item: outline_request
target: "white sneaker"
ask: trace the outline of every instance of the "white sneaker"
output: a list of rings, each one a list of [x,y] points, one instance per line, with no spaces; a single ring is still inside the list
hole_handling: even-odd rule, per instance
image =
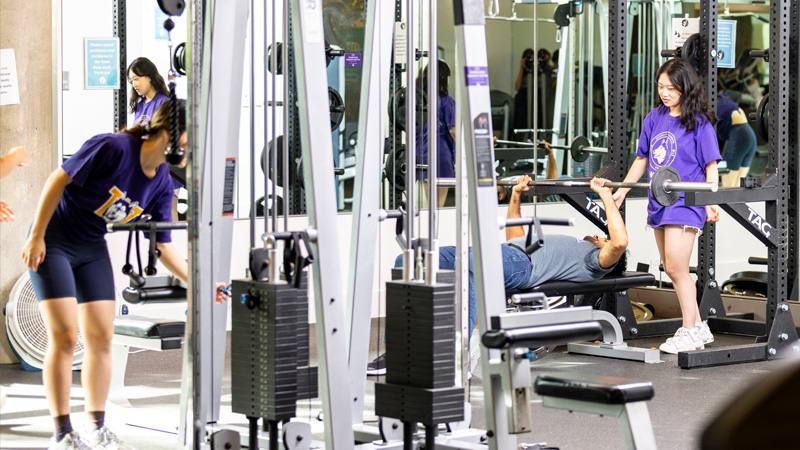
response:
[[[82,441],[77,432],[73,431],[64,437],[61,441],[57,442],[55,440],[55,436],[51,438],[50,443],[48,450],[93,450]]]
[[[689,351],[703,349],[704,345],[695,328],[689,329],[682,327],[680,327],[672,338],[668,338],[666,342],[660,346],[660,350],[665,353],[676,354],[679,352]]]
[[[697,332],[697,334],[705,345],[709,344],[714,342],[714,337],[706,321],[703,321],[696,324],[694,328]]]
[[[86,428],[80,437],[89,445],[91,449],[98,450],[137,450],[133,447],[126,444],[120,439],[107,427],[105,426],[95,430],[89,431]]]

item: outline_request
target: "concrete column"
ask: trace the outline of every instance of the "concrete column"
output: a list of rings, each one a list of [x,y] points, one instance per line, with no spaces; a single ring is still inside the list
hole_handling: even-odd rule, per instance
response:
[[[19,85],[20,104],[0,106],[0,155],[5,155],[11,147],[24,146],[28,149],[30,159],[28,165],[17,169],[0,181],[0,199],[10,203],[17,217],[13,223],[0,223],[0,308],[7,303],[11,289],[21,274],[26,270],[21,259],[21,251],[26,239],[27,231],[34,217],[36,207],[44,182],[54,167],[53,134],[53,98],[52,79],[54,72],[52,61],[52,5],[50,1],[0,0],[0,48],[14,48]],[[5,316],[0,316],[2,320],[0,336],[0,365],[17,362],[8,344],[5,329]]]

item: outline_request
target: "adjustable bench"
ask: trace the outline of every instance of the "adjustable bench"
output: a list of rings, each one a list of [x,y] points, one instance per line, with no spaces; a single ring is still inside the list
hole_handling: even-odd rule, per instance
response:
[[[180,349],[185,330],[185,321],[145,317],[133,315],[118,315],[114,320],[114,332],[112,352],[112,379],[109,399],[112,403],[122,406],[131,406],[124,391],[124,383],[130,347],[158,351],[176,350]],[[137,304],[152,303],[179,302],[186,302],[186,289],[176,284],[173,277],[148,277],[145,286],[138,288],[127,287],[123,292],[123,298],[129,303]]]
[[[610,315],[604,311],[596,311],[586,306],[503,314],[491,318],[492,329],[483,334],[481,341],[486,348],[499,350],[502,354],[496,360],[500,366],[494,370],[504,376],[503,387],[514,392],[511,396],[511,408],[514,413],[509,415],[516,432],[527,432],[530,413],[528,390],[523,384],[530,386],[530,364],[522,365],[521,349],[561,344],[577,340],[593,340],[605,335],[608,325],[593,318],[592,312]],[[621,424],[627,448],[641,450],[656,449],[646,401],[653,397],[652,383],[639,383],[623,379],[581,374],[568,375],[543,375],[538,377],[533,386],[535,392],[542,396],[544,406],[625,418]]]
[[[639,335],[641,327],[648,326],[653,322],[661,322],[674,323],[675,328],[662,334],[674,333],[680,325],[680,319],[668,319],[664,321],[650,321],[637,324],[627,292],[628,288],[653,285],[655,277],[648,273],[627,273],[623,275],[606,277],[597,281],[583,282],[551,281],[523,291],[510,291],[509,302],[516,305],[526,305],[532,298],[529,294],[540,294],[548,297],[567,296],[567,303],[573,306],[575,295],[602,293],[614,293],[613,298],[609,303],[610,311],[592,310],[592,320],[597,321],[603,325],[603,335],[601,343],[590,343],[572,342],[568,344],[568,352],[652,363],[661,362],[659,351],[647,348],[628,347],[624,341],[626,337]],[[513,295],[514,292],[523,292],[523,295]]]
[[[569,304],[574,304],[575,295],[599,294],[610,294],[607,310],[619,323],[622,333],[621,339],[625,340],[672,334],[682,325],[682,318],[652,320],[645,322],[637,323],[627,290],[636,287],[654,286],[655,276],[649,273],[627,272],[623,275],[609,276],[595,281],[585,282],[551,281],[523,291],[526,292],[540,292],[549,297],[566,295]]]
[[[634,382],[627,379],[586,374],[552,374],[538,376],[534,384],[534,391],[542,397],[544,407],[586,412],[606,416],[620,417],[620,425],[627,449],[644,450],[657,449],[646,401],[654,397],[652,382]]]

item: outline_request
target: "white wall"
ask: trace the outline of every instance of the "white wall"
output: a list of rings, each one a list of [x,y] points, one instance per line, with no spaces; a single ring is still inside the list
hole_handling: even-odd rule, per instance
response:
[[[764,270],[763,267],[751,266],[746,262],[749,256],[767,256],[766,248],[725,213],[716,228],[717,280],[720,284],[733,273],[744,270]],[[627,220],[629,236],[629,269],[634,271],[638,262],[650,264],[650,271],[658,277],[658,253],[652,230],[647,230],[645,224],[647,201],[643,199],[627,200]],[[375,282],[372,299],[372,316],[376,317],[386,315],[383,304],[385,282],[391,279],[391,269],[400,250],[395,240],[394,221],[381,223],[378,243],[375,247],[375,255],[380,266],[376,271]],[[522,215],[537,214],[542,217],[576,217],[576,227],[544,227],[544,233],[566,234],[581,236],[596,234],[598,230],[589,221],[578,215],[572,207],[563,203],[523,205]],[[249,240],[249,220],[241,219],[235,222],[233,235],[231,279],[244,278],[248,262]],[[119,293],[127,285],[128,279],[120,273],[124,263],[127,233],[116,233],[108,236],[117,289]],[[342,277],[348,278],[351,239],[352,215],[348,213],[337,214],[337,225],[340,233],[339,244]],[[185,305],[175,306],[150,305],[144,306],[130,305],[131,314],[182,318],[185,310]],[[440,245],[455,245],[455,209],[449,208],[441,211],[439,231]],[[290,217],[289,228],[295,230],[305,229],[308,225],[306,216]],[[184,254],[186,250],[185,232],[173,232],[173,239]],[[427,215],[424,211],[421,217],[423,229],[427,231]],[[257,235],[263,231],[263,220],[256,223]],[[506,208],[498,208],[497,217],[505,217]],[[146,263],[146,240],[142,240],[142,253]],[[312,302],[309,318],[311,322],[316,321]],[[504,233],[498,230],[498,243],[504,242]],[[692,257],[692,265],[696,265],[697,251],[696,245]],[[763,215],[763,206],[753,205],[755,210]],[[168,272],[159,265],[159,275]]]

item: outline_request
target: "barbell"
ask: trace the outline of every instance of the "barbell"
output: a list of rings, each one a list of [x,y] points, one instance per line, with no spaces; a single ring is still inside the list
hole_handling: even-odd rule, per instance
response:
[[[614,188],[634,188],[649,189],[655,201],[663,206],[670,206],[676,203],[680,197],[681,192],[717,192],[719,186],[712,182],[681,182],[679,173],[672,166],[664,166],[656,171],[649,183],[633,182],[605,182],[603,186]],[[536,180],[528,183],[529,186],[589,187],[592,182],[583,180]],[[455,186],[455,178],[441,178],[437,180],[437,185],[441,187]],[[497,186],[513,186],[518,183],[513,180],[497,180]]]
[[[609,149],[601,147],[594,147],[586,137],[580,135],[575,137],[570,146],[554,144],[550,144],[550,147],[556,149],[569,150],[572,158],[577,162],[583,162],[587,160],[591,153],[607,153]],[[525,147],[536,147],[539,145],[534,143],[502,140],[497,140],[495,144],[515,145]]]

